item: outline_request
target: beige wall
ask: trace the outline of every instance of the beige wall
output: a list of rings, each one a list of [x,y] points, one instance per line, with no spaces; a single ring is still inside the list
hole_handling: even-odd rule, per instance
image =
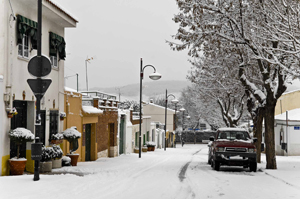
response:
[[[151,121],[154,122],[160,122],[164,124],[165,122],[165,107],[160,106],[150,103],[143,106],[143,112],[144,116],[151,116]],[[174,126],[173,127],[174,121],[174,117],[175,111],[171,109],[167,109],[167,123],[166,127],[169,131],[173,132]]]
[[[300,90],[298,90],[296,91],[290,92],[283,95],[278,99],[275,109],[275,115],[277,115],[286,112],[288,110],[297,109],[295,108],[300,108]]]

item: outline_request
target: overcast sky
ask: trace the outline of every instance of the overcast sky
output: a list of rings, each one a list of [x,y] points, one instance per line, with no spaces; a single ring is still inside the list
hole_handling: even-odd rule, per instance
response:
[[[165,41],[172,40],[171,35],[176,34],[178,26],[172,19],[174,15],[179,12],[175,0],[67,0],[53,0],[56,2],[79,21],[76,28],[67,28],[65,36],[67,47],[67,55],[65,63],[65,76],[71,76],[79,73],[79,87],[85,90],[86,84],[85,59],[92,57],[96,57],[88,65],[88,75],[89,89],[95,87],[120,87],[130,84],[139,83],[140,63],[140,58],[143,58],[144,65],[150,64],[154,66],[157,70],[163,76],[161,80],[186,80],[187,71],[192,67],[188,61],[187,51],[181,52],[172,51],[169,46]],[[66,79],[66,85],[76,89],[76,76]],[[151,67],[147,67],[144,72],[146,76],[143,81],[150,81],[148,75],[154,71]]]

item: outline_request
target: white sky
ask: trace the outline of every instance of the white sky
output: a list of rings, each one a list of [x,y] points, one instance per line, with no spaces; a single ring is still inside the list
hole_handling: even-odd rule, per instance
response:
[[[65,63],[65,76],[75,75],[76,72],[79,73],[79,87],[85,89],[86,85],[85,61],[87,57],[97,57],[88,64],[88,73],[89,89],[93,87],[116,87],[139,83],[140,63],[140,58],[143,58],[143,65],[149,64],[154,65],[158,72],[162,74],[162,80],[186,80],[187,73],[191,66],[188,61],[187,51],[181,52],[172,51],[165,41],[172,40],[171,35],[176,34],[178,26],[172,19],[174,15],[178,13],[177,5],[175,0],[90,0],[86,1],[76,0],[54,0],[79,21],[76,28],[70,28],[66,30],[65,38],[67,45],[67,55]],[[76,76],[67,79],[66,84],[69,87],[76,88]],[[150,81],[148,75],[154,71],[148,66],[145,70],[145,76],[144,81]]]

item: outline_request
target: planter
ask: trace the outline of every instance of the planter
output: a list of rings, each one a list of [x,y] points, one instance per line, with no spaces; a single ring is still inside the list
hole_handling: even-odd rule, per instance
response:
[[[142,152],[147,152],[148,151],[148,147],[142,147]]]
[[[40,171],[41,173],[50,172],[52,171],[52,161],[48,161],[46,162],[40,162]]]
[[[51,140],[51,144],[59,144],[63,143],[63,140]]]
[[[60,117],[60,121],[64,121],[64,117]]]
[[[10,159],[9,162],[10,169],[11,173],[11,175],[23,175],[25,168],[27,160],[28,159]]]
[[[9,118],[13,118],[13,114],[12,113],[8,113],[7,116]]]
[[[149,152],[150,151],[154,151],[155,150],[155,146],[147,146]]]
[[[134,153],[139,153],[139,149],[134,149]]]
[[[62,159],[60,158],[61,159],[56,159],[52,160],[52,169],[61,168],[62,166]]]
[[[77,162],[79,157],[79,154],[67,154],[66,156],[70,157],[71,159],[71,165],[73,166],[77,166]]]

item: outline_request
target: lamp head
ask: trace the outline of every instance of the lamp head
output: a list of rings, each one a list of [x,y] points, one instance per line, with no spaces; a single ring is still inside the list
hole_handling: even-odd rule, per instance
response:
[[[188,119],[192,118],[188,115],[188,116],[185,117]]]
[[[171,102],[171,103],[176,104],[180,101],[176,99],[173,99]]]
[[[181,112],[186,111],[184,110],[186,109],[183,108],[179,109]]]
[[[150,79],[155,80],[159,80],[162,76],[162,75],[156,72],[149,75],[149,77]]]

